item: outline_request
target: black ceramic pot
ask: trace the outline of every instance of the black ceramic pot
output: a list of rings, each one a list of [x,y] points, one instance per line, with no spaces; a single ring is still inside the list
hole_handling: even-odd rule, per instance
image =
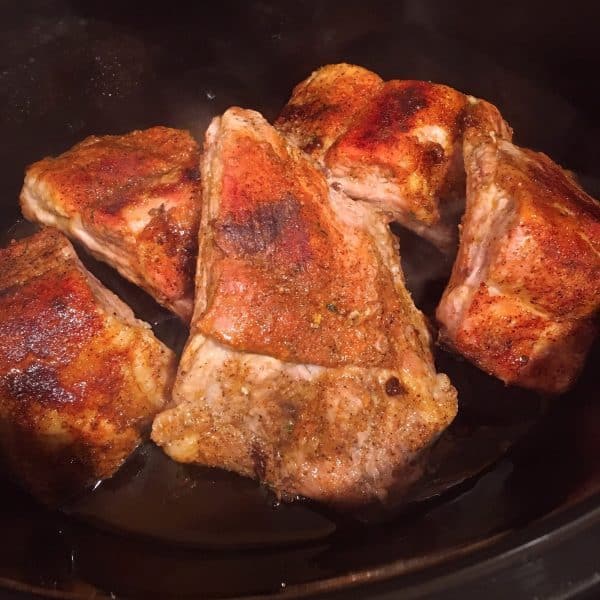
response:
[[[0,597],[46,594],[62,598],[138,598],[263,596],[267,595],[396,598],[532,598],[597,597],[600,578],[600,408],[597,345],[577,386],[565,397],[550,402],[490,379],[465,362],[438,352],[438,364],[451,376],[460,394],[461,414],[439,450],[439,465],[408,504],[362,514],[342,513],[306,502],[277,507],[268,493],[253,482],[221,471],[175,465],[149,443],[140,449],[114,479],[59,511],[44,509],[7,481],[0,487]],[[515,129],[517,143],[544,151],[577,174],[591,195],[600,196],[598,83],[600,40],[596,3],[512,3],[409,1],[286,2],[141,3],[42,0],[0,3],[0,228],[2,244],[27,230],[20,220],[17,200],[25,165],[46,155],[60,153],[89,134],[120,133],[157,124],[187,128],[200,140],[211,117],[233,104],[255,109],[272,119],[285,102],[293,86],[321,64],[342,61],[359,63],[388,77],[439,81],[494,102]],[[403,261],[414,300],[426,312],[432,312],[444,286],[448,266],[433,248],[400,230]],[[186,334],[174,320],[105,267],[88,261],[92,269],[131,304],[168,343],[178,347]]]

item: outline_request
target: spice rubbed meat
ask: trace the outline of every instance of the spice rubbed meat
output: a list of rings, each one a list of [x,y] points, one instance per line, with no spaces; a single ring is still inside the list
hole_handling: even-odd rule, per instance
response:
[[[8,468],[41,500],[51,503],[63,500],[99,479],[110,477],[140,442],[154,415],[166,405],[175,368],[174,354],[154,337],[149,326],[135,319],[131,310],[94,278],[80,263],[69,241],[56,230],[46,229],[36,235],[11,244],[0,252],[0,453]]]
[[[20,202],[26,218],[59,228],[189,323],[190,333],[175,377],[175,357],[131,311],[82,267],[68,239],[51,228],[0,251],[0,452],[10,468],[40,498],[49,503],[115,471],[139,442],[153,417],[152,438],[173,460],[224,468],[265,482],[284,500],[302,496],[337,504],[360,504],[405,490],[420,474],[430,446],[453,420],[457,410],[456,392],[446,375],[435,372],[428,327],[405,287],[397,242],[387,224],[394,219],[449,252],[456,246],[458,215],[467,201],[457,259],[437,312],[441,342],[505,382],[551,393],[563,393],[575,381],[597,330],[600,299],[600,209],[571,176],[545,156],[513,145],[512,131],[494,106],[440,84],[408,80],[386,81],[362,67],[340,64],[324,66],[298,85],[272,128],[257,112],[233,107],[213,120],[206,133],[203,153],[188,133],[160,126],[120,136],[90,137],[62,155],[37,162],[27,170]]]
[[[551,393],[562,393],[571,386],[583,365],[587,351],[597,331],[597,315],[600,304],[600,205],[583,191],[572,177],[543,154],[517,147],[508,140],[501,122],[482,105],[474,105],[465,135],[464,158],[467,176],[467,208],[463,219],[460,247],[450,280],[436,313],[441,325],[441,340],[471,360],[481,368],[506,382]]]
[[[456,392],[445,375],[436,375],[430,350],[430,338],[425,322],[405,289],[396,244],[383,219],[366,204],[353,201],[328,186],[322,174],[303,153],[288,143],[256,112],[234,108],[213,121],[207,132],[202,170],[203,201],[194,316],[174,388],[174,405],[154,420],[152,437],[175,460],[225,468],[264,481],[283,497],[303,496],[341,503],[358,503],[384,496],[390,487],[406,485],[416,474],[415,461],[452,420],[456,412]]]
[[[162,127],[156,127],[120,136],[90,137],[57,158],[47,158],[28,167],[21,196],[21,205],[24,216],[30,220],[57,227],[80,243],[95,256],[114,267],[125,277],[143,288],[161,304],[170,309],[187,322],[191,316],[193,301],[193,275],[197,246],[197,231],[199,220],[199,148],[188,132]]]
[[[322,67],[294,89],[292,96],[275,123],[288,139],[311,154],[325,169],[331,183],[340,186],[350,196],[373,204],[394,220],[434,243],[442,249],[450,251],[456,244],[458,216],[464,207],[464,171],[462,163],[462,130],[468,103],[467,96],[447,86],[422,81],[398,80],[384,82],[376,75],[360,67],[344,64],[336,64]]]
[[[291,99],[283,109],[275,123],[276,127],[293,143],[315,159],[322,162],[331,146],[346,130],[355,118],[357,113],[365,107],[370,100],[383,87],[383,80],[376,74],[360,66],[341,63],[320,68],[294,88]]]

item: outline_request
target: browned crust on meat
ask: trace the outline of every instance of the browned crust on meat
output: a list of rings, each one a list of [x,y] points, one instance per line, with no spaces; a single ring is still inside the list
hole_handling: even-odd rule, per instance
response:
[[[526,294],[528,302],[559,320],[588,316],[598,307],[600,299],[600,204],[588,195],[546,155],[522,149],[522,158],[517,154],[501,152],[502,167],[498,174],[498,185],[517,199],[518,222],[500,249],[491,271],[491,276],[507,293]]]
[[[370,206],[352,200],[328,184],[313,160],[283,139],[258,113],[233,107],[212,122],[207,131],[202,167],[203,203],[194,316],[174,388],[174,406],[161,413],[153,423],[152,438],[175,460],[225,468],[258,479],[272,487],[281,498],[290,499],[299,494],[315,499],[340,504],[358,504],[385,497],[390,488],[407,486],[418,475],[417,460],[456,415],[456,392],[445,375],[435,373],[427,326],[404,285],[398,248],[384,218]]]
[[[197,251],[197,230],[199,222],[199,147],[187,132],[161,126],[120,136],[89,137],[58,157],[45,159],[30,166],[26,174],[26,186],[45,201],[60,218],[52,222],[44,222],[58,226],[66,233],[86,243],[73,229],[75,222],[100,244],[93,254],[118,268],[122,274],[144,288],[162,304],[174,310],[186,319],[190,318],[193,292],[193,276]],[[31,220],[40,220],[26,193],[22,193],[21,202],[24,215]],[[129,265],[126,272],[103,250],[103,246],[120,254]],[[139,232],[131,223],[140,217],[148,221]]]
[[[289,139],[308,154],[316,158],[321,158],[336,139],[342,134],[358,112],[366,105],[371,97],[379,90],[383,83],[378,75],[361,67],[344,63],[323,66],[294,88],[290,99],[275,122],[275,126]]]
[[[409,309],[401,306],[390,272],[381,262],[368,235],[357,226],[353,231],[351,240],[345,238],[329,199],[329,190],[323,176],[303,154],[290,145],[261,119],[256,119],[251,130],[241,132],[230,126],[237,113],[245,119],[250,112],[230,108],[221,125],[219,168],[223,169],[218,181],[205,177],[204,197],[219,195],[218,214],[211,214],[210,230],[206,252],[200,256],[200,264],[211,264],[211,277],[206,294],[206,307],[194,322],[199,331],[239,350],[271,355],[282,360],[333,366],[345,364],[389,366],[397,363],[394,339],[405,339],[404,326],[397,316],[410,313]],[[207,163],[205,173],[212,169]]]
[[[407,210],[417,219],[428,224],[435,224],[440,218],[439,202],[460,187],[462,180],[460,176],[461,165],[454,160],[455,148],[460,146],[466,99],[464,95],[449,87],[422,81],[402,80],[387,81],[382,89],[370,101],[348,129],[332,146],[325,157],[325,165],[334,172],[343,172],[344,176],[360,180],[375,175],[397,186]],[[422,128],[431,126],[443,129],[448,137],[448,145],[446,149],[438,143],[420,136],[419,132]]]
[[[572,177],[545,155],[516,147],[476,121],[473,129],[467,132],[465,155],[468,179],[467,210],[464,218],[461,245],[451,278],[436,314],[442,324],[441,339],[486,371],[509,383],[552,393],[562,393],[573,384],[583,365],[587,351],[597,331],[597,312],[600,305],[600,205],[582,190]],[[483,235],[475,221],[475,212],[484,197],[508,200],[505,207],[493,209],[506,214],[502,226],[492,226],[493,234],[478,284],[465,286],[475,269],[474,257]],[[457,295],[466,293],[467,288],[472,290],[457,314],[455,310]]]
[[[126,308],[106,290],[107,297],[114,305],[103,303],[90,285],[90,276],[83,268],[66,238],[54,230],[46,229],[0,251],[0,428],[1,432],[0,447],[3,459],[19,479],[45,502],[53,502],[64,498],[96,480],[110,476],[140,442],[142,430],[148,426],[154,414],[165,405],[175,365],[172,353],[154,338],[150,330],[131,316],[123,320]],[[134,370],[143,363],[148,386],[154,384],[155,388],[147,397]]]
[[[551,393],[562,393],[572,385],[583,367],[587,351],[597,332],[597,325],[592,318],[557,321],[532,309],[530,305],[513,296],[491,294],[487,285],[483,284],[477,290],[470,308],[453,339],[447,339],[445,329],[441,333],[441,342],[456,349],[480,368],[507,383]],[[541,340],[544,345],[543,351],[539,348]]]

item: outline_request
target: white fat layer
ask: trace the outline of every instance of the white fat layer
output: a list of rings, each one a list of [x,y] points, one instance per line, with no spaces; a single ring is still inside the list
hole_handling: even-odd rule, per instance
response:
[[[210,124],[205,134],[204,152],[201,163],[202,201],[201,221],[199,229],[198,248],[198,256],[196,266],[196,288],[193,318],[192,322],[198,321],[207,309],[208,297],[207,293],[210,288],[210,267],[212,263],[211,256],[213,242],[212,229],[208,224],[218,216],[219,211],[223,168],[219,159],[222,117],[215,117]]]
[[[444,150],[448,150],[450,146],[450,142],[447,131],[442,127],[434,125],[427,125],[419,127],[411,129],[411,134],[421,143],[438,143]]]
[[[408,212],[409,205],[403,196],[400,186],[386,179],[378,173],[374,172],[363,175],[359,178],[354,177],[349,170],[343,167],[336,167],[330,170],[329,181],[330,185],[340,185],[346,194],[353,198],[366,201],[395,214],[397,210],[401,214]]]
[[[181,362],[174,391],[174,399],[176,403],[189,401],[191,397],[205,400],[209,405],[222,396],[221,378],[215,376],[229,361],[235,361],[236,371],[244,374],[244,385],[246,391],[251,390],[253,394],[262,389],[265,391],[270,390],[269,385],[270,380],[283,374],[296,381],[311,381],[320,376],[327,368],[316,365],[289,363],[264,355],[238,352],[212,339],[197,333],[190,336]]]
[[[476,289],[484,278],[489,261],[488,251],[491,244],[500,232],[505,230],[501,226],[506,220],[507,216],[506,211],[511,201],[494,186],[480,194],[478,201],[475,205],[471,216],[475,227],[480,234],[476,243],[472,243],[468,249],[468,262],[471,271],[465,280],[465,284]]]
[[[129,267],[128,261],[118,252],[114,250],[112,244],[106,242],[107,240],[98,239],[87,232],[78,214],[68,215],[60,212],[60,208],[57,203],[50,204],[46,202],[46,198],[52,198],[51,191],[46,189],[44,183],[26,178],[24,187],[21,193],[21,198],[24,213],[29,219],[37,221],[45,225],[55,227],[81,242],[94,256],[103,261],[112,263],[125,277],[140,284],[135,275]]]
[[[470,181],[467,186],[469,218],[468,227],[463,228],[463,238],[467,240],[466,253],[467,277],[450,292],[441,306],[443,310],[442,320],[450,335],[453,336],[469,308],[475,294],[482,282],[486,281],[491,260],[490,251],[494,241],[505,234],[514,217],[513,202],[493,182],[496,161],[495,154],[495,146],[485,145],[474,149],[467,167],[467,179],[477,177],[476,188],[469,198]]]

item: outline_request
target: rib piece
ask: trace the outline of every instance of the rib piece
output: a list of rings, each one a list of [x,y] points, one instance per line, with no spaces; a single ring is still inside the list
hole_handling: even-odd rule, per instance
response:
[[[213,121],[207,132],[203,162],[203,203],[194,318],[174,388],[175,407],[160,414],[154,421],[152,437],[175,460],[226,468],[265,482],[286,499],[299,494],[326,501],[357,503],[384,496],[388,487],[405,485],[416,475],[415,461],[452,420],[456,411],[456,393],[445,375],[435,375],[427,326],[404,286],[396,244],[384,220],[368,206],[327,187],[324,177],[304,154],[288,143],[256,112],[233,108]]]
[[[28,167],[20,200],[24,216],[30,220],[57,227],[81,243],[97,258],[113,266],[126,278],[143,288],[159,302],[188,322],[191,316],[193,301],[193,275],[197,246],[197,230],[199,222],[199,148],[188,132],[162,127],[156,127],[120,136],[90,137],[57,158],[47,158]]]
[[[383,82],[378,75],[359,66],[340,63],[325,66],[312,73],[309,77],[294,88],[291,98],[275,122],[275,126],[293,143],[317,160],[322,161],[328,149],[347,128],[357,114],[382,87]]]
[[[465,135],[464,153],[467,176],[467,208],[463,221],[460,247],[450,280],[436,313],[441,325],[441,339],[489,373],[508,383],[551,393],[562,393],[571,386],[580,370],[597,328],[596,315],[600,302],[600,205],[582,190],[572,177],[543,154],[518,147],[494,132],[496,126],[481,109],[476,112]]]
[[[329,65],[317,71],[296,87],[289,102],[276,122],[277,127],[293,142],[303,148],[311,147],[313,138],[319,150],[312,153],[326,169],[330,183],[339,186],[351,197],[372,203],[394,220],[424,237],[445,251],[451,251],[456,245],[458,218],[464,207],[464,170],[462,162],[462,131],[470,97],[444,85],[412,80],[393,80],[382,84],[378,76],[361,68],[348,65]],[[354,88],[363,87],[355,95]]]
[[[325,163],[331,172],[331,180],[339,183],[350,196],[375,203],[391,213],[399,222],[421,234],[432,237],[432,226],[440,222],[442,204],[461,193],[463,184],[460,145],[462,122],[466,99],[464,95],[446,86],[419,81],[389,81],[326,154]]]
[[[0,425],[0,448],[3,459],[11,470],[38,498],[51,503],[62,500],[97,480],[111,476],[140,442],[142,433],[157,411],[165,407],[175,370],[174,354],[154,337],[148,325],[135,319],[130,309],[90,274],[80,263],[69,241],[56,230],[46,229],[34,236],[15,242],[0,251]]]

